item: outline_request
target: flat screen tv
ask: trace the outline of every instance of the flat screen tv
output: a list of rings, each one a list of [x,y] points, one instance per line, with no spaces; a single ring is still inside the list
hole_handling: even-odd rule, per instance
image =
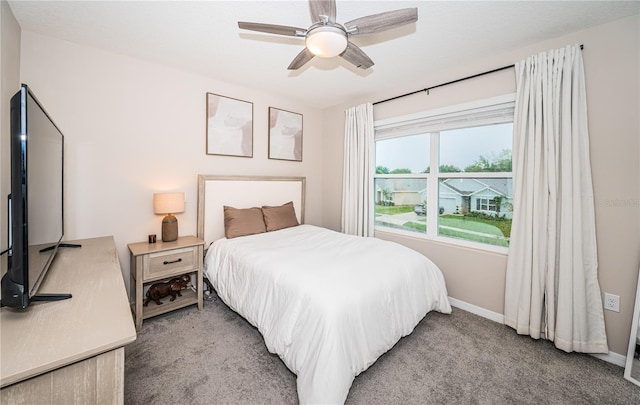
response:
[[[54,300],[70,298],[70,294],[38,294],[38,290],[59,249],[64,233],[63,185],[64,173],[64,136],[27,85],[23,84],[18,92],[10,100],[10,118],[11,192],[9,199],[8,269],[1,281],[1,306],[25,309],[32,301]]]

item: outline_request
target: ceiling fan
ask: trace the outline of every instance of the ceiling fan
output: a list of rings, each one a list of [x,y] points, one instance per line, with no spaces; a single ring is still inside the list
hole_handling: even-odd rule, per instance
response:
[[[288,66],[289,71],[298,69],[308,62],[315,56],[326,58],[339,56],[359,68],[367,69],[374,65],[373,61],[358,47],[349,40],[350,37],[378,33],[412,23],[418,20],[417,8],[409,8],[390,11],[358,18],[343,24],[336,23],[336,0],[309,0],[312,25],[307,29],[289,26],[248,22],[238,22],[239,28],[249,30],[288,36],[305,37],[305,49],[298,54]]]

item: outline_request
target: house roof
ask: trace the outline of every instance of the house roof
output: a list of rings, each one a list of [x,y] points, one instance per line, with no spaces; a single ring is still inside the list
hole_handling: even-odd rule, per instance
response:
[[[485,184],[491,189],[502,195],[509,196],[513,196],[513,183],[511,179],[507,178],[483,178],[479,180]]]
[[[495,194],[505,196],[513,196],[513,191],[512,180],[508,178],[451,178],[442,181],[442,185],[463,196],[468,196],[480,193],[487,190],[492,190]],[[375,178],[375,184],[377,191],[388,190],[391,192],[410,192],[423,193],[426,189],[426,182],[424,179],[410,178]]]
[[[477,194],[486,190],[493,190],[496,194],[504,196],[513,196],[513,191],[512,180],[507,178],[456,178],[454,179],[447,179],[442,182],[442,184],[459,194],[465,196]]]
[[[390,191],[399,192],[423,192],[426,188],[426,180],[422,179],[413,178],[377,178],[375,181],[376,187],[382,190],[386,189]]]

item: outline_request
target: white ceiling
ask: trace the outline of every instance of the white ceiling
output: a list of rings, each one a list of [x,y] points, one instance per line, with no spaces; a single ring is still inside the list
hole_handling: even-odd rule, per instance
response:
[[[237,21],[261,22],[307,28],[311,24],[308,5],[305,0],[288,1],[43,1],[9,0],[10,6],[22,29],[149,60],[205,75],[216,79],[298,99],[316,107],[323,108],[348,100],[366,97],[371,93],[396,95],[400,90],[415,90],[431,84],[425,78],[487,54],[505,52],[571,32],[640,13],[640,1],[369,1],[337,0],[337,21],[342,23],[363,16],[406,7],[418,7],[418,22],[383,33],[351,39],[374,60],[375,65],[367,70],[357,69],[340,58],[326,59],[316,58],[297,71],[287,71],[287,66],[304,47],[303,39],[238,30]]]

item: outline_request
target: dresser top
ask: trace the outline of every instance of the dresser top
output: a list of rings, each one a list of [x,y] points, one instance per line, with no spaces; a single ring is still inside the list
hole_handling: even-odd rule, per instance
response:
[[[43,293],[72,293],[72,298],[60,301],[32,302],[26,310],[16,310],[4,307],[0,309],[1,358],[0,373],[2,387],[126,345],[136,339],[136,333],[113,237],[105,237],[64,242],[82,244],[81,248],[60,248],[38,292]]]

